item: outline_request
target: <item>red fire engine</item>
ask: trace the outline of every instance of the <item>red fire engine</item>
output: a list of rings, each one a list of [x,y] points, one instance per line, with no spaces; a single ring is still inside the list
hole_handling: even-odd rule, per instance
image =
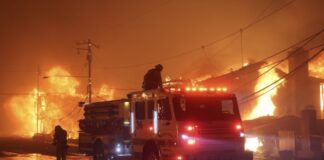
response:
[[[246,160],[253,160],[252,153],[244,151],[245,136],[236,98],[234,94],[227,93],[227,88],[206,88],[188,87],[186,88],[168,88],[163,91],[159,90],[152,90],[129,93],[127,99],[92,103],[85,106],[85,118],[80,121],[79,148],[81,152],[87,153],[93,155],[94,159],[126,159],[159,160],[213,160],[217,159]]]

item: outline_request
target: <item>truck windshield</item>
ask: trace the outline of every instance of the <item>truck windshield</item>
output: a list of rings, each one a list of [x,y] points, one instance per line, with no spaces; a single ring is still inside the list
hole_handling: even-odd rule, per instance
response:
[[[179,121],[188,121],[186,120],[195,121],[207,121],[234,119],[238,119],[239,115],[236,102],[234,98],[221,98],[209,96],[202,96],[194,97],[196,96],[188,97],[180,97],[178,96],[173,98],[173,103],[176,119]]]

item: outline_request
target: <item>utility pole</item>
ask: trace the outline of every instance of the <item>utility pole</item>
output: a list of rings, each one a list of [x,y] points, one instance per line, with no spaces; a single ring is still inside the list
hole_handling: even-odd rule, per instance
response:
[[[92,47],[99,48],[99,46],[93,43],[92,43],[90,39],[87,40],[87,41],[79,43],[77,43],[77,45],[82,46],[87,46],[84,48],[77,48],[79,54],[82,52],[80,51],[85,51],[87,55],[86,54],[86,58],[88,63],[88,84],[87,88],[88,98],[88,102],[91,103],[92,101],[92,56],[93,58],[92,51]]]
[[[244,62],[243,47],[243,30],[241,27],[240,32],[240,47],[241,59],[241,63],[243,69],[244,66]]]
[[[39,98],[40,96],[39,91],[40,93],[39,89],[40,91],[39,77],[41,76],[40,73],[41,75],[40,69],[40,65],[38,65],[37,68],[37,88],[36,97],[37,95],[36,100],[36,134],[39,133],[39,103],[40,105]]]

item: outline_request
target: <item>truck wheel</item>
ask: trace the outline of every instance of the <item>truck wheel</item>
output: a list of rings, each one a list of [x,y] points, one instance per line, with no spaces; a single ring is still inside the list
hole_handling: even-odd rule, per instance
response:
[[[103,153],[102,154],[98,153],[97,153],[93,155],[93,160],[105,160],[105,157]]]
[[[143,160],[159,160],[159,157],[157,152],[153,147],[149,146],[145,152],[143,156]]]
[[[244,160],[253,160],[253,152],[247,151],[245,152],[243,158],[244,156]]]
[[[93,149],[93,160],[105,160],[105,158],[103,144],[101,141],[102,140],[97,139],[94,144]]]

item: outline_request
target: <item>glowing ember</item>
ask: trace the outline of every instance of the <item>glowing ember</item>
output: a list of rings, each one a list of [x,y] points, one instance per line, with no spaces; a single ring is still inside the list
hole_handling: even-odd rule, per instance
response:
[[[262,142],[260,141],[258,137],[249,137],[251,138],[246,138],[245,141],[245,150],[256,152],[258,148],[263,146]]]
[[[264,116],[273,116],[276,108],[271,98],[277,94],[277,89],[280,85],[259,97],[257,100],[257,104],[253,109],[253,110],[250,114],[247,119],[253,119]],[[270,71],[258,79],[257,85],[255,87],[255,91],[258,91],[264,88],[280,78],[277,73],[273,70]],[[262,73],[263,73],[269,69],[270,68],[266,67],[259,70],[260,75]],[[264,92],[267,91],[277,84],[274,84],[274,85],[265,90]]]

